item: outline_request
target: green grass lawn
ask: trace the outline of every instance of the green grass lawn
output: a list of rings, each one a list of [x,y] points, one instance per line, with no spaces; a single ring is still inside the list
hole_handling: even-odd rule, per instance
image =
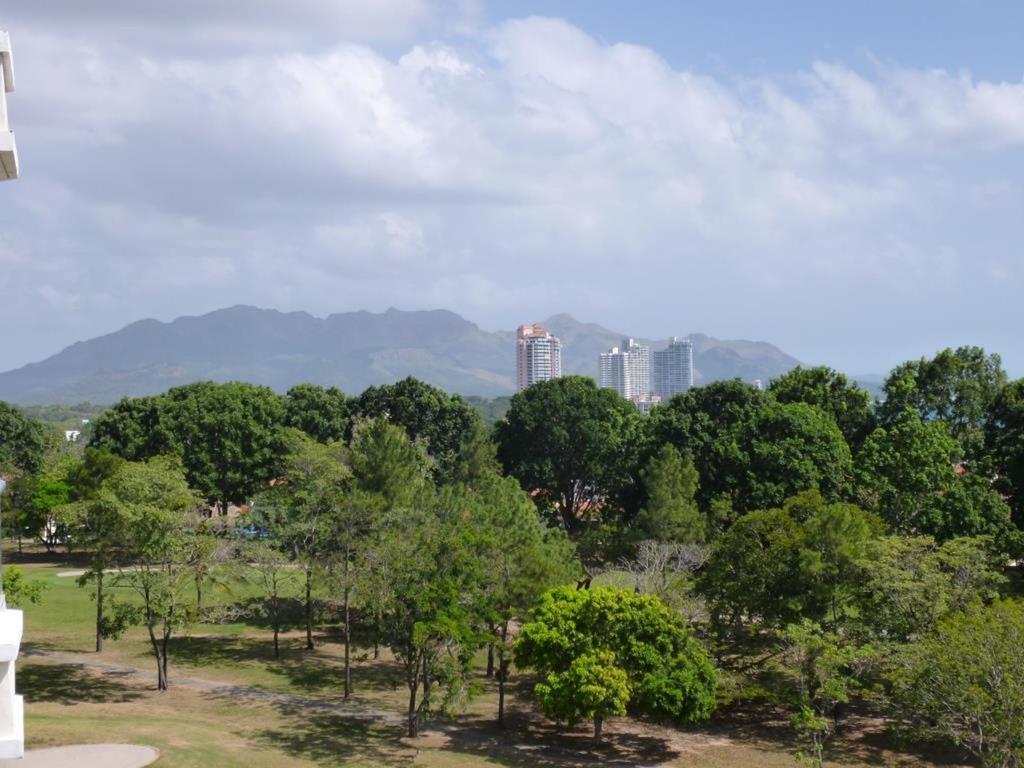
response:
[[[497,699],[492,682],[478,675],[480,693],[466,704],[454,720],[437,720],[436,727],[414,742],[404,739],[400,721],[407,695],[399,668],[386,652],[374,661],[368,648],[356,648],[353,676],[355,714],[381,710],[393,718],[380,721],[327,708],[341,702],[341,647],[336,628],[320,628],[314,652],[304,650],[304,634],[293,630],[283,638],[281,660],[274,659],[270,631],[256,620],[194,624],[174,639],[170,657],[171,691],[155,692],[155,669],[144,628],[134,627],[99,654],[93,653],[95,609],[90,587],[77,587],[77,578],[57,575],[76,568],[56,556],[45,562],[39,556],[22,566],[28,576],[48,583],[42,603],[26,607],[22,657],[18,669],[18,689],[25,695],[27,747],[106,741],[149,744],[162,750],[158,766],[237,766],[247,768],[306,766],[491,766],[650,765],[778,768],[794,766],[790,729],[783,719],[759,713],[727,714],[698,729],[677,731],[621,718],[607,725],[607,744],[595,751],[585,728],[560,732],[537,715],[530,701],[530,681],[521,678],[511,685],[510,728],[502,733],[493,726]],[[880,724],[864,720],[837,745],[836,760],[846,765],[929,765],[923,758],[894,751]],[[254,588],[235,582],[208,589],[207,604],[214,607],[251,598]],[[216,683],[299,697],[288,701],[215,688]],[[73,662],[95,662],[142,671],[144,676],[84,668]],[[134,599],[128,589],[114,588],[118,600]]]

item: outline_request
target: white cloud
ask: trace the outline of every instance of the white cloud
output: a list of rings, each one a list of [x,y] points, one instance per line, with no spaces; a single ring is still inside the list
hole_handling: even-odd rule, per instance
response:
[[[293,27],[309,22],[353,33],[324,46],[206,51],[191,44],[169,53],[93,24],[87,37],[51,33],[40,20],[68,6],[53,1],[41,4],[35,22],[18,37],[19,91],[11,97],[11,116],[23,150],[24,179],[17,183],[17,203],[0,209],[8,264],[30,251],[62,265],[63,288],[47,274],[46,290],[74,289],[84,296],[66,335],[94,332],[148,313],[167,316],[242,300],[315,310],[443,305],[468,311],[490,327],[550,311],[620,312],[596,318],[638,333],[742,330],[742,324],[704,321],[728,302],[774,320],[754,323],[749,333],[795,333],[782,292],[838,292],[835,311],[863,313],[868,292],[920,299],[963,287],[969,254],[947,230],[974,231],[996,265],[1019,259],[964,210],[999,210],[979,204],[1019,189],[1019,175],[1002,168],[994,178],[961,170],[970,157],[1017,157],[1024,146],[1024,84],[980,81],[967,74],[872,64],[862,71],[838,62],[811,62],[805,71],[752,79],[728,79],[674,69],[652,50],[634,45],[601,43],[564,21],[536,18],[505,22],[480,34],[409,43],[396,55],[369,44],[389,14],[412,29],[438,7],[414,0],[374,4],[305,2],[294,6]],[[227,4],[216,2],[183,10],[183,16],[216,31]],[[253,28],[269,29],[282,20],[279,3],[253,5]],[[35,358],[57,345],[30,337],[20,355]],[[40,265],[8,280],[27,288],[42,281]],[[154,24],[134,3],[120,10],[131,24]],[[33,313],[31,304],[15,302],[0,313]],[[893,316],[884,296],[869,310]],[[184,291],[168,295],[166,274]]]

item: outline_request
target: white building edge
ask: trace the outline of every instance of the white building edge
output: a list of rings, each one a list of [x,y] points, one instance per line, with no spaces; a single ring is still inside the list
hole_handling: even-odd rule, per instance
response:
[[[7,111],[6,93],[14,91],[15,85],[13,66],[13,60],[9,34],[5,31],[0,30],[0,66],[2,70],[3,88],[0,94],[0,181],[18,178],[18,159],[14,135],[9,126]]]
[[[15,693],[15,670],[23,629],[23,614],[21,610],[7,608],[0,580],[0,758],[20,758],[24,756],[24,723],[23,698]],[[0,92],[0,181],[18,178],[18,163],[14,135],[10,130],[7,116],[6,93],[14,90],[13,60],[8,32],[0,31],[0,66],[2,70],[3,88]],[[0,494],[6,483],[0,478]]]

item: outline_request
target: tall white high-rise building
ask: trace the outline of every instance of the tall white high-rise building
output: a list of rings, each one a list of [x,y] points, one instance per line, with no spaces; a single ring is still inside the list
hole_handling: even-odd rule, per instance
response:
[[[600,387],[616,390],[623,398],[636,402],[648,396],[651,391],[650,375],[651,369],[650,348],[636,343],[633,338],[623,339],[621,348],[613,347],[607,352],[599,355],[599,383]]]
[[[561,343],[558,337],[553,336],[541,324],[523,324],[517,330],[517,391],[521,391],[538,382],[559,378],[561,374]]]
[[[690,340],[672,336],[666,349],[654,351],[652,356],[651,377],[652,391],[666,401],[677,393],[684,392],[693,386],[693,345]]]

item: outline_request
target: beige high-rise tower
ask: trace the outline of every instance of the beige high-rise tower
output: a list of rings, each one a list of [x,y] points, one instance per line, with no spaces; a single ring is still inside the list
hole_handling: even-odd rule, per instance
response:
[[[561,374],[561,343],[558,337],[553,336],[541,324],[523,324],[517,330],[516,366],[517,370],[517,391],[521,391],[538,382],[559,378]]]

